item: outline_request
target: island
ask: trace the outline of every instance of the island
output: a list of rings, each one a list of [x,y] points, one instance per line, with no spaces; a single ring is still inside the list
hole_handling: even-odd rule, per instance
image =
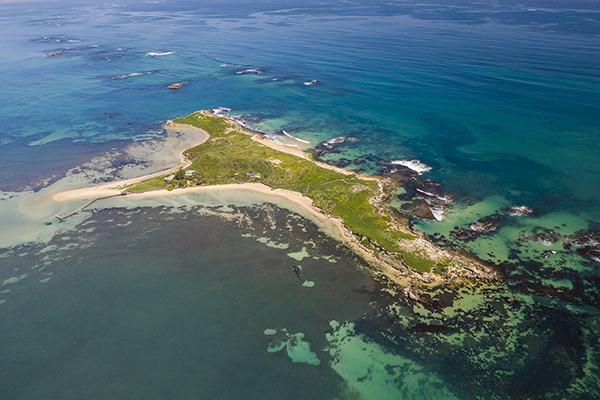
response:
[[[411,297],[419,296],[410,291],[412,286],[424,284],[433,285],[467,279],[498,279],[498,270],[466,252],[441,247],[434,243],[422,232],[412,229],[409,219],[395,214],[389,205],[398,182],[382,176],[366,176],[330,165],[315,159],[314,155],[294,147],[281,145],[267,139],[260,132],[253,132],[234,119],[208,111],[197,111],[185,117],[166,122],[167,126],[201,129],[206,135],[204,142],[182,151],[182,164],[167,171],[127,181],[105,185],[101,188],[80,192],[80,198],[93,193],[99,196],[124,195],[160,195],[166,192],[181,193],[192,190],[242,188],[281,196],[304,207],[316,217],[333,222],[339,229],[342,240],[373,266],[373,272],[403,286]],[[61,201],[61,193],[54,199]],[[63,194],[63,199],[74,197]]]

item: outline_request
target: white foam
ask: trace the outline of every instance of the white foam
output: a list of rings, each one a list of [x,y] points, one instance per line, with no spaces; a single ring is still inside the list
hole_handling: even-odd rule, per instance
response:
[[[172,51],[170,52],[148,52],[147,55],[150,56],[161,56],[173,54],[175,53]]]
[[[343,136],[338,136],[336,137],[335,137],[326,141],[326,143],[331,144],[339,144],[345,142],[347,138]]]
[[[113,77],[110,79],[124,79],[137,76],[146,75],[155,73],[155,71],[145,71],[143,72],[138,72],[129,74],[119,75]]]
[[[534,211],[525,205],[516,206],[516,205],[508,208],[508,212],[510,216],[524,216],[534,214]]]
[[[404,160],[395,160],[390,163],[392,164],[401,165],[406,167],[416,172],[420,175],[433,169],[429,166],[416,159],[410,160],[406,159]]]
[[[442,206],[429,205],[430,210],[437,222],[444,220],[446,215],[446,209]]]
[[[236,71],[236,74],[262,74],[265,72],[255,68],[251,68],[253,69],[249,69],[238,71]]]
[[[416,190],[422,194],[426,195],[425,200],[430,210],[436,221],[443,221],[446,216],[446,209],[445,204],[453,202],[452,198],[449,196],[440,196],[436,194],[425,191],[417,188]],[[444,204],[440,204],[441,201]]]
[[[433,193],[428,192],[417,188],[416,190],[421,193],[426,195],[427,196],[433,197],[438,199],[447,203],[449,203],[453,201],[451,197],[449,196],[440,196]]]
[[[232,111],[232,109],[224,107],[218,107],[211,110],[211,112],[215,115],[221,117],[225,117],[229,114],[228,113]]]
[[[292,138],[293,139],[301,142],[304,143],[310,144],[310,142],[293,136],[289,134],[283,130],[281,130],[282,133],[288,137]]]
[[[296,144],[291,143],[287,141],[278,139],[281,136],[275,134],[265,133],[264,135],[268,140],[272,142],[283,146],[300,148],[300,146]]]

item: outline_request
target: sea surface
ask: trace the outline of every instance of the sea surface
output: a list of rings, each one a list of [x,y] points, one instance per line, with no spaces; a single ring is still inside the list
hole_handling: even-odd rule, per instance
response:
[[[132,398],[181,399],[589,399],[600,398],[600,251],[600,148],[600,3],[590,0],[472,2],[463,0],[319,1],[119,1],[0,1],[0,399],[128,399]],[[213,107],[226,107],[259,130],[286,132],[313,147],[338,136],[348,138],[321,158],[367,174],[388,174],[394,160],[424,167],[393,203],[398,207],[422,197],[414,185],[434,185],[437,195],[451,197],[438,220],[413,219],[413,225],[441,244],[465,250],[500,267],[501,281],[446,285],[422,294],[422,303],[408,298],[292,204],[247,192],[200,193],[141,200],[114,199],[102,201],[60,224],[53,215],[79,208],[84,201],[51,204],[48,193],[160,170],[167,161],[151,160],[154,149],[168,147],[164,121]],[[462,240],[457,231],[471,232],[471,223],[494,215],[497,229]],[[525,204],[535,214],[512,216],[507,207]]]

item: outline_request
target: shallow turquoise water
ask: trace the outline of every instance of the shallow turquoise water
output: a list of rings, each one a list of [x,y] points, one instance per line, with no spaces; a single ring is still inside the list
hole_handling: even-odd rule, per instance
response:
[[[438,399],[445,398],[580,398],[597,392],[597,309],[584,305],[565,306],[561,300],[523,293],[507,285],[486,284],[475,287],[443,287],[422,295],[426,305],[396,296],[397,288],[376,281],[356,256],[323,233],[311,222],[285,209],[259,202],[252,206],[189,206],[195,202],[203,203],[202,195],[185,195],[187,206],[114,208],[96,211],[76,228],[55,237],[51,242],[18,246],[2,253],[2,300],[0,318],[4,327],[0,334],[4,350],[0,355],[2,383],[0,394],[3,398],[33,399],[42,397],[85,398],[290,398]],[[299,277],[291,267],[301,265]],[[513,295],[517,302],[508,303],[506,297]]]
[[[226,224],[216,225],[227,244],[203,239],[180,248],[172,244],[178,229],[165,223],[156,231],[151,220],[136,220],[136,233],[125,237],[118,226],[99,222],[88,249],[74,234],[53,239],[73,244],[78,261],[65,263],[67,251],[36,254],[45,244],[22,244],[36,250],[20,257],[3,249],[0,272],[7,283],[1,287],[3,321],[13,326],[2,334],[10,345],[1,365],[19,365],[2,377],[7,397],[39,398],[43,393],[74,397],[109,394],[118,397],[131,388],[129,376],[143,397],[197,396],[206,387],[189,377],[174,385],[171,376],[186,376],[186,363],[200,364],[194,371],[231,398],[242,398],[244,392],[273,396],[370,398],[455,397],[464,398],[593,398],[599,387],[592,371],[598,363],[597,334],[598,264],[557,243],[548,246],[522,238],[551,229],[564,236],[599,227],[600,163],[598,158],[600,117],[599,30],[596,6],[587,2],[540,2],[525,6],[507,1],[492,5],[418,2],[339,4],[289,2],[279,3],[142,3],[107,4],[7,2],[0,5],[0,189],[4,194],[46,186],[92,158],[136,141],[164,136],[160,123],[199,109],[227,106],[265,130],[282,129],[315,145],[340,134],[358,138],[324,157],[330,161],[366,159],[359,167],[370,173],[381,173],[381,163],[416,157],[434,169],[422,176],[441,183],[442,192],[453,192],[455,201],[443,222],[414,222],[440,242],[469,250],[504,267],[511,279],[499,287],[463,293],[462,312],[455,320],[448,304],[426,311],[376,290],[386,307],[375,316],[369,295],[358,295],[346,304],[343,292],[320,293],[313,304],[299,292],[271,309],[269,297],[240,298],[242,282],[229,282],[221,297],[208,298],[200,294],[218,291],[222,266],[239,267],[248,259],[238,254],[253,251],[252,288],[262,288],[262,278],[275,281],[287,271],[261,270],[258,265],[294,260],[252,238],[237,237]],[[270,354],[264,328],[305,334],[305,339],[326,356],[319,366],[294,364],[284,351]],[[457,240],[449,232],[495,212],[503,215],[498,232],[467,242]],[[172,325],[161,322],[175,311],[185,339],[177,351],[169,352],[161,345]],[[198,363],[191,332],[213,326],[199,337],[215,349],[210,362]],[[336,279],[347,276],[347,288],[378,285],[350,265]],[[188,301],[196,305],[212,300],[215,310],[202,321],[177,304]],[[240,320],[255,327],[252,338],[237,337],[215,346],[226,330],[235,330]],[[250,310],[279,314],[281,321],[249,320],[236,307],[242,302]],[[524,203],[539,212],[534,217],[518,218],[506,215],[505,207]],[[186,265],[191,257],[206,261],[200,269],[168,268],[171,259]],[[446,325],[445,331],[411,332],[418,323]],[[84,347],[73,347],[62,326],[78,332]],[[158,250],[145,262],[137,258],[149,242]],[[112,211],[98,220],[133,218],[125,211]],[[263,70],[261,76],[234,73],[249,67]],[[545,378],[536,363],[557,368]],[[28,271],[39,263],[53,275]],[[348,371],[342,358],[364,367]],[[179,91],[165,89],[174,82],[186,82]],[[245,349],[239,364],[231,347]],[[519,307],[509,308],[506,297],[518,298]],[[126,237],[134,247],[114,248]],[[559,364],[572,365],[560,380]],[[139,337],[128,360],[122,354]],[[555,257],[541,258],[545,250],[559,251]],[[431,298],[455,298],[442,290]],[[323,350],[338,340],[349,345]],[[127,365],[108,366],[115,357]],[[302,303],[301,315],[288,311]],[[202,273],[213,277],[209,283],[199,278]],[[48,326],[55,335],[39,335]],[[38,351],[54,351],[50,359]],[[317,248],[317,257],[330,250]]]

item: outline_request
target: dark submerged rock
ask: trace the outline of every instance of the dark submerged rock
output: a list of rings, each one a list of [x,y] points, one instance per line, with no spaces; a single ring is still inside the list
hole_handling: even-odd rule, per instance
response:
[[[577,252],[582,255],[591,259],[597,262],[600,262],[600,249],[588,246],[585,246],[585,247],[577,249]]]
[[[446,328],[442,325],[430,325],[423,323],[418,323],[412,327],[409,331],[412,333],[421,332],[437,332]]]
[[[547,250],[542,253],[542,258],[546,259],[553,255],[557,254],[558,252],[554,250]]]
[[[472,240],[478,237],[480,233],[476,231],[463,229],[464,230],[454,230],[450,232],[453,236],[461,240]]]
[[[600,231],[582,231],[577,234],[564,239],[564,247],[567,249],[573,246],[577,246],[577,252],[581,255],[600,263]]]
[[[332,153],[336,152],[339,147],[349,139],[344,136],[337,136],[322,143],[316,146],[313,151],[314,151],[315,157],[320,157],[324,154],[329,152]]]
[[[346,167],[352,163],[351,160],[344,158],[342,158],[337,161],[332,163],[336,166],[341,168],[345,168]]]
[[[561,236],[552,230],[543,230],[543,231],[532,236],[525,237],[525,239],[533,240],[544,245],[549,246],[554,243],[555,243],[561,239]]]

